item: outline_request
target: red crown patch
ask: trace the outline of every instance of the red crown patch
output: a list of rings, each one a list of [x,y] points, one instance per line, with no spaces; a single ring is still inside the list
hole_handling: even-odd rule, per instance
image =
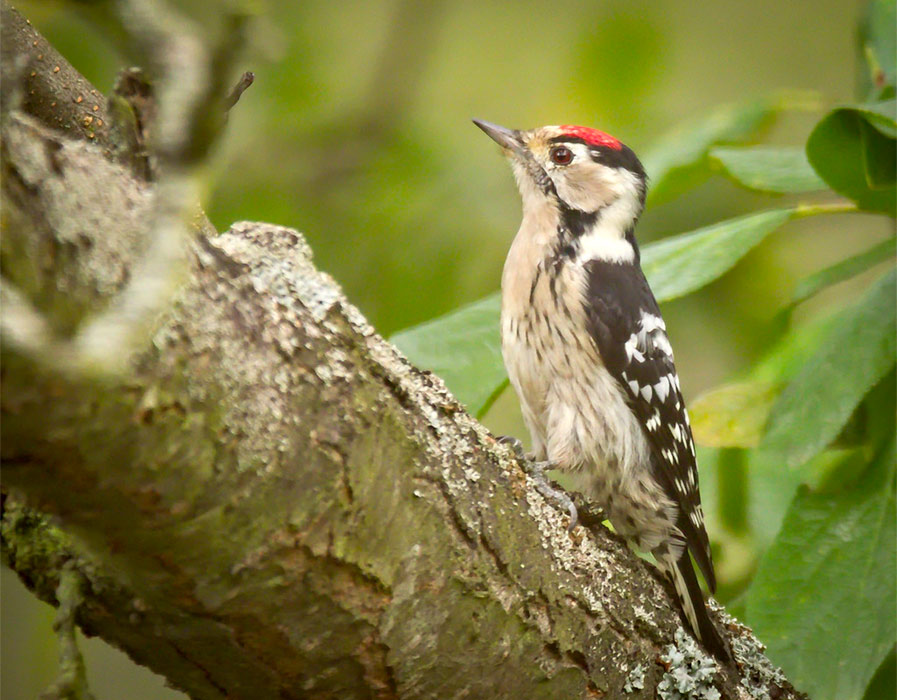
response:
[[[581,139],[590,145],[602,147],[608,147],[617,150],[622,149],[622,143],[617,139],[604,132],[594,129],[586,127],[573,125],[562,125],[559,128],[565,136],[568,136]]]

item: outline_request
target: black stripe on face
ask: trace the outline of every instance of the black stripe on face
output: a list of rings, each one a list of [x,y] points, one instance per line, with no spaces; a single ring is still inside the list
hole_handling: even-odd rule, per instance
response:
[[[628,146],[622,145],[621,149],[614,149],[606,147],[591,147],[590,154],[595,160],[611,167],[624,168],[633,173],[643,180],[645,177],[645,171],[643,166],[633,151]]]
[[[635,223],[628,227],[625,233],[625,239],[632,247],[634,254],[634,261],[636,265],[640,264],[640,250],[634,233]]]
[[[523,165],[532,179],[546,196],[558,198],[556,187],[548,174],[541,166],[535,158],[530,152],[526,151],[521,159]]]
[[[578,238],[588,231],[592,229],[601,213],[600,209],[591,212],[587,212],[571,207],[558,198],[558,204],[561,221],[561,225],[569,234],[573,239]]]
[[[579,137],[558,136],[549,140],[551,144],[563,143],[567,144],[578,143],[588,147],[590,155],[593,161],[614,168],[623,168],[635,174],[639,179],[643,180],[647,177],[644,168],[634,151],[623,143],[619,149],[591,144]]]

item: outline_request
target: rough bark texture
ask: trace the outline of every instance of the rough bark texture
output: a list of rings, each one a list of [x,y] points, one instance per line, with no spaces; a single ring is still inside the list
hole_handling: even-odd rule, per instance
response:
[[[77,622],[88,634],[100,635],[196,698],[715,698],[798,697],[749,631],[721,613],[739,665],[717,670],[683,631],[671,601],[648,567],[606,530],[565,532],[564,519],[534,491],[513,456],[459,406],[438,378],[413,367],[372,329],[329,277],[313,268],[310,249],[300,233],[268,224],[240,223],[218,237],[200,237],[192,248],[192,276],[125,377],[114,379],[65,375],[4,342],[2,350],[3,559],[41,599],[54,603],[61,571],[75,569],[83,578]],[[66,85],[47,75],[25,84],[32,97],[5,111],[2,127],[3,272],[63,333],[116,293],[145,246],[143,220],[153,200],[152,187],[110,157],[113,150],[81,129]],[[49,51],[32,29],[3,5],[4,78],[16,73],[16,52]],[[90,90],[61,57],[33,71],[59,70]]]

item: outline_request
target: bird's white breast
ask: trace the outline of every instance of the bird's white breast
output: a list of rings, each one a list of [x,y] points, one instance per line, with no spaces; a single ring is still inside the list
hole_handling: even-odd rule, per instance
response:
[[[637,419],[627,405],[619,386],[604,366],[589,332],[584,306],[586,282],[584,266],[575,259],[567,259],[556,268],[550,258],[549,240],[539,232],[554,230],[556,223],[548,220],[525,219],[507,257],[502,280],[502,341],[503,355],[510,379],[520,399],[524,419],[531,434],[534,452],[539,458],[552,460],[562,469],[577,470],[587,465],[592,476],[604,481],[607,469],[614,472],[613,478],[625,478],[647,463],[649,448]],[[585,490],[594,491],[596,487],[590,484]]]

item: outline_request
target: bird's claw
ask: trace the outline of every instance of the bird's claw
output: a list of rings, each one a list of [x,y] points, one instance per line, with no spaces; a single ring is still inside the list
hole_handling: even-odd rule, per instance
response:
[[[579,517],[578,521],[585,527],[589,528],[593,528],[601,525],[608,517],[604,510],[598,505],[588,501],[579,493],[574,492],[571,497],[578,511]]]
[[[554,466],[551,461],[526,461],[524,468],[533,480],[537,491],[547,500],[560,510],[566,510],[569,516],[567,531],[571,532],[576,526],[578,522],[578,513],[576,505],[566,492],[552,485],[545,476],[544,472]]]
[[[499,444],[506,445],[510,447],[518,458],[522,460],[526,460],[526,456],[523,447],[523,443],[517,438],[513,436],[502,436],[496,439]]]
[[[511,436],[502,436],[497,439],[497,443],[509,446],[517,457],[523,464],[524,471],[531,476],[538,492],[547,500],[560,510],[565,510],[569,516],[568,532],[575,528],[579,520],[577,507],[569,495],[564,491],[553,486],[543,473],[554,466],[551,461],[536,461],[524,453],[523,444],[518,438]]]

